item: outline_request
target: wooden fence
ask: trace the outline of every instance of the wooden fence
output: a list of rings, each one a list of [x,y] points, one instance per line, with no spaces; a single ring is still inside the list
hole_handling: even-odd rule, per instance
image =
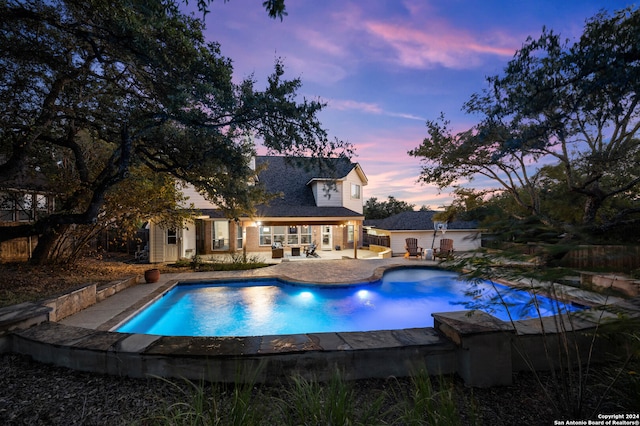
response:
[[[139,230],[133,238],[129,239],[120,239],[115,231],[104,231],[90,242],[90,250],[98,251],[98,250],[110,252],[121,252],[133,255],[144,247],[148,242],[148,230]],[[38,242],[38,236],[18,238],[2,242],[0,242],[0,263],[17,262],[23,262],[29,260],[32,253]],[[2,225],[16,226],[20,224],[4,223]]]
[[[363,236],[363,246],[368,246],[372,244],[385,247],[390,247],[390,237],[382,235],[370,235],[365,233]]]
[[[18,238],[6,241],[0,242],[0,262],[19,262],[28,260],[33,250],[37,244],[38,238],[36,236],[32,237]],[[18,226],[24,224],[17,222],[2,222],[2,226]]]
[[[571,249],[563,258],[561,262],[563,266],[574,268],[595,269],[603,269],[616,271],[627,272],[640,268],[640,246],[596,245],[585,245]]]
[[[640,269],[640,246],[604,245],[580,245],[564,249],[560,246],[535,243],[524,244],[506,243],[497,243],[492,240],[490,245],[483,242],[483,247],[488,247],[531,255],[539,256],[553,266],[562,266],[570,268],[628,273],[632,271]]]
[[[19,238],[2,242],[0,244],[0,262],[20,262],[27,261],[30,257],[30,255],[38,241],[37,237],[32,237],[30,238]]]

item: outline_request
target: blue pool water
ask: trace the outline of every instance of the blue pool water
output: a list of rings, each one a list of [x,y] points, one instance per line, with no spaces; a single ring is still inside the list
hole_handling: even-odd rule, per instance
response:
[[[456,273],[435,269],[420,269],[412,268],[387,271],[379,282],[350,286],[330,287],[287,284],[275,279],[235,282],[192,284],[179,285],[118,329],[119,332],[180,336],[242,336],[296,334],[324,332],[369,331],[434,326],[431,313],[473,309],[480,309],[506,321],[511,317],[516,320],[578,310],[578,306],[562,304],[542,296],[537,297],[537,310],[529,293],[489,282],[471,283],[459,279]],[[509,306],[508,310],[496,301],[496,289]]]

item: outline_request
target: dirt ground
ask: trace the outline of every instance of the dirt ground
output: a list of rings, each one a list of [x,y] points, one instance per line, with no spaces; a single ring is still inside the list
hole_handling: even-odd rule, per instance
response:
[[[110,254],[104,256],[83,258],[74,264],[68,265],[35,266],[25,263],[18,263],[0,264],[0,307],[28,301],[38,301],[67,291],[89,283],[106,283],[135,275],[143,275],[144,271],[151,266],[147,264],[138,264],[133,262],[133,256],[124,254]],[[169,271],[174,272],[178,271],[175,267],[164,265],[153,265],[163,272]]]

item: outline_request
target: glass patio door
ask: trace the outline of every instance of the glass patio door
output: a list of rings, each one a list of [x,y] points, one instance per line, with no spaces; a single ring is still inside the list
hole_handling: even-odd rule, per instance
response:
[[[322,238],[321,245],[321,250],[332,250],[332,227],[329,225],[322,225],[321,240]]]

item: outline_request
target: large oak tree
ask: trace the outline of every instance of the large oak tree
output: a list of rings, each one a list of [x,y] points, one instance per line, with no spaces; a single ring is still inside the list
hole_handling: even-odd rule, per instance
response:
[[[466,112],[479,115],[480,123],[469,129],[454,135],[445,117],[427,122],[428,137],[409,154],[424,160],[420,180],[444,188],[482,175],[498,183],[496,189],[509,193],[521,208],[544,222],[561,228],[570,229],[575,226],[598,233],[622,226],[630,227],[640,222],[640,107],[640,9],[629,8],[610,15],[603,12],[587,21],[583,35],[574,43],[544,28],[540,38],[527,40],[505,69],[503,75],[488,78],[488,87],[480,93],[472,95],[464,107]],[[541,191],[549,177],[538,172],[544,164],[555,166],[561,173],[557,180],[573,200],[577,197],[582,206],[582,215],[576,223],[558,223],[541,201]]]
[[[232,217],[251,210],[256,203],[267,198],[257,187],[249,185],[253,174],[249,160],[255,149],[254,140],[261,142],[270,152],[291,155],[310,155],[318,157],[351,154],[350,145],[329,138],[316,117],[325,104],[315,100],[299,99],[297,92],[301,84],[300,79],[284,80],[284,65],[278,60],[265,90],[257,90],[252,77],[234,84],[231,60],[221,55],[219,46],[203,38],[204,17],[185,16],[180,10],[180,3],[170,0],[124,0],[52,1],[0,1],[0,190],[15,187],[17,182],[28,182],[32,175],[44,175],[59,197],[55,213],[31,223],[0,227],[0,241],[27,236],[39,236],[39,243],[33,255],[35,261],[46,261],[57,239],[70,225],[95,223],[110,191],[127,178],[134,167],[168,175],[194,185]],[[285,15],[283,0],[273,0],[262,3],[273,18]],[[208,1],[198,1],[205,9]]]

